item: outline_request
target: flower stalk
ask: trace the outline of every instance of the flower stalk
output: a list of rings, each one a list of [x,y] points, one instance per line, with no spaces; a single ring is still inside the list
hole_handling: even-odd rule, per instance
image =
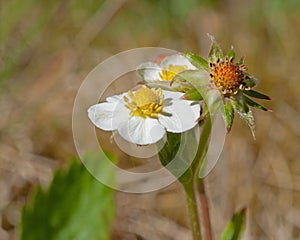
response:
[[[197,202],[198,201],[196,191],[195,192],[196,188],[192,181],[190,184],[183,184],[186,197],[187,204],[188,210],[188,214],[193,237],[194,240],[202,240],[201,233],[200,220],[199,216],[199,212]]]
[[[204,236],[206,236],[202,239],[208,240],[212,240],[212,231],[210,217],[209,212],[209,208],[206,194],[204,182],[204,178],[199,178],[199,174],[202,168],[204,167],[205,161],[208,145],[208,141],[210,137],[212,124],[211,123],[211,118],[209,114],[205,117],[204,123],[203,130],[199,141],[197,153],[194,161],[197,165],[196,170],[193,181],[194,181],[193,186],[195,186],[194,192],[198,195],[199,195],[199,199],[198,203],[199,207],[197,210],[200,209],[201,213],[200,215],[202,218],[200,223],[202,224],[201,228],[203,229],[202,231]]]
[[[205,240],[213,240],[212,231],[210,218],[209,211],[208,201],[205,189],[204,180],[203,178],[199,178],[197,184],[197,189],[199,193],[199,203],[202,219],[203,227],[202,227],[204,232]]]
[[[188,213],[190,221],[191,228],[194,240],[203,239],[208,240],[212,240],[212,231],[210,219],[208,202],[205,189],[204,180],[203,178],[199,178],[199,174],[205,163],[205,159],[208,145],[208,141],[210,137],[211,131],[211,118],[208,114],[205,119],[201,136],[199,141],[196,155],[192,164],[193,174],[193,179],[189,182],[182,182],[185,191],[188,208]],[[200,235],[202,231],[203,235]]]

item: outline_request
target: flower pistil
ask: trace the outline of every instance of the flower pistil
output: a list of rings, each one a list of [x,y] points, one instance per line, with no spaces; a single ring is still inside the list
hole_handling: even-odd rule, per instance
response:
[[[231,96],[237,94],[238,90],[243,90],[245,87],[244,79],[248,77],[243,73],[248,69],[245,65],[241,64],[241,65],[234,63],[233,62],[233,58],[229,58],[226,56],[223,62],[219,59],[219,57],[215,63],[210,62],[210,75],[216,87],[221,91],[223,95],[227,96]]]

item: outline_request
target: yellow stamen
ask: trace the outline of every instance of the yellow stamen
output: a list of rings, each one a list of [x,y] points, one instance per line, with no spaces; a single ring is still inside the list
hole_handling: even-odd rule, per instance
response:
[[[183,65],[172,65],[171,63],[168,67],[168,69],[162,69],[162,72],[158,75],[160,75],[161,80],[168,81],[172,81],[175,76],[179,73],[187,69],[187,66]]]
[[[158,119],[158,114],[162,112],[163,108],[163,106],[164,98],[162,94],[162,90],[160,88],[156,89],[152,88],[150,89],[145,86],[142,87],[135,92],[135,94],[130,91],[128,92],[128,96],[132,99],[131,103],[130,101],[125,95],[123,98],[126,103],[126,107],[131,111],[131,115],[133,116],[137,116],[145,118],[147,117],[154,118]]]

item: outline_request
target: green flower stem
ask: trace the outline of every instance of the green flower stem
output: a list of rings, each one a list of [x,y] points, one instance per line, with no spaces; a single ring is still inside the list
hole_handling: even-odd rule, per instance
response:
[[[210,218],[209,213],[208,203],[206,195],[204,183],[204,179],[199,177],[199,173],[205,163],[205,159],[207,151],[208,145],[208,141],[210,137],[212,124],[211,123],[211,119],[209,114],[208,114],[205,120],[201,136],[199,142],[197,151],[195,159],[193,162],[194,165],[193,168],[196,169],[194,176],[193,182],[193,186],[195,186],[194,190],[196,195],[199,194],[199,201],[197,201],[198,204],[201,211],[201,221],[205,240],[212,240],[212,235]]]
[[[203,126],[202,131],[198,145],[197,151],[192,163],[178,179],[183,186],[185,191],[191,228],[194,240],[211,240],[212,236],[209,217],[208,206],[205,192],[203,179],[199,179],[199,173],[205,165],[205,160],[211,132],[211,119],[208,114],[203,122],[202,120]],[[167,133],[168,142],[159,153],[159,158],[163,166],[167,166],[168,164],[175,156],[181,143],[181,135],[173,133]],[[182,161],[183,167],[186,162],[184,158],[189,158],[188,148],[181,152],[179,160]],[[178,169],[174,168],[168,168],[169,171],[176,176]],[[194,141],[189,142],[188,144],[196,144],[196,137],[193,135],[195,137]],[[201,215],[201,221],[199,220]],[[202,232],[205,235],[201,235]]]
[[[199,217],[199,212],[197,208],[197,199],[195,193],[194,185],[192,181],[191,182],[183,185],[185,191],[188,208],[188,213],[190,221],[191,228],[194,240],[201,240],[201,233]]]
[[[195,160],[194,162],[198,164],[196,168],[196,173],[194,176],[194,184],[198,187],[194,189],[196,190],[199,195],[199,200],[201,200],[197,203],[201,206],[198,207],[201,209],[202,225],[205,238],[203,239],[208,240],[212,240],[211,222],[210,221],[209,210],[208,203],[205,190],[204,179],[199,177],[199,173],[203,167],[205,163],[205,159],[207,151],[208,145],[208,141],[210,137],[212,124],[211,123],[211,119],[209,114],[208,114],[205,120],[202,133],[199,141],[198,148]]]
[[[202,240],[200,239],[208,240],[212,240],[212,235],[208,204],[206,194],[205,192],[204,179],[199,177],[200,168],[201,169],[205,163],[205,159],[208,145],[208,141],[210,137],[211,129],[211,119],[209,115],[205,119],[201,136],[200,138],[196,155],[191,167],[194,169],[193,178],[191,181],[185,182],[187,183],[182,182],[185,192],[188,206],[189,216],[192,231],[194,240]],[[201,232],[202,228],[204,235],[202,239]],[[201,223],[199,215],[201,216]],[[199,214],[199,208],[201,213]]]

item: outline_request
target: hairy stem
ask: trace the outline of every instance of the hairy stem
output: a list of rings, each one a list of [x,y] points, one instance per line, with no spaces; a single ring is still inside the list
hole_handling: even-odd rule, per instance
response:
[[[199,178],[197,182],[198,189],[199,195],[199,203],[201,211],[202,223],[202,225],[204,233],[204,239],[207,240],[211,240],[213,239],[211,225],[210,217],[209,212],[209,208],[206,194],[205,189],[204,180],[203,178]]]
[[[201,233],[199,217],[199,212],[197,206],[197,198],[195,194],[195,191],[193,182],[190,182],[190,184],[184,184],[184,189],[185,191],[188,208],[188,213],[190,221],[191,228],[194,240],[201,240]]]
[[[194,176],[194,180],[193,184],[196,197],[199,194],[199,201],[197,201],[199,208],[201,212],[200,217],[201,215],[201,220],[200,224],[205,240],[212,240],[212,233],[210,217],[209,212],[209,208],[206,194],[205,190],[204,179],[199,177],[199,173],[203,167],[205,163],[205,159],[207,151],[209,139],[210,137],[212,124],[209,114],[205,120],[201,136],[199,142],[197,151],[195,159],[193,163],[197,165],[193,168],[196,169]]]

